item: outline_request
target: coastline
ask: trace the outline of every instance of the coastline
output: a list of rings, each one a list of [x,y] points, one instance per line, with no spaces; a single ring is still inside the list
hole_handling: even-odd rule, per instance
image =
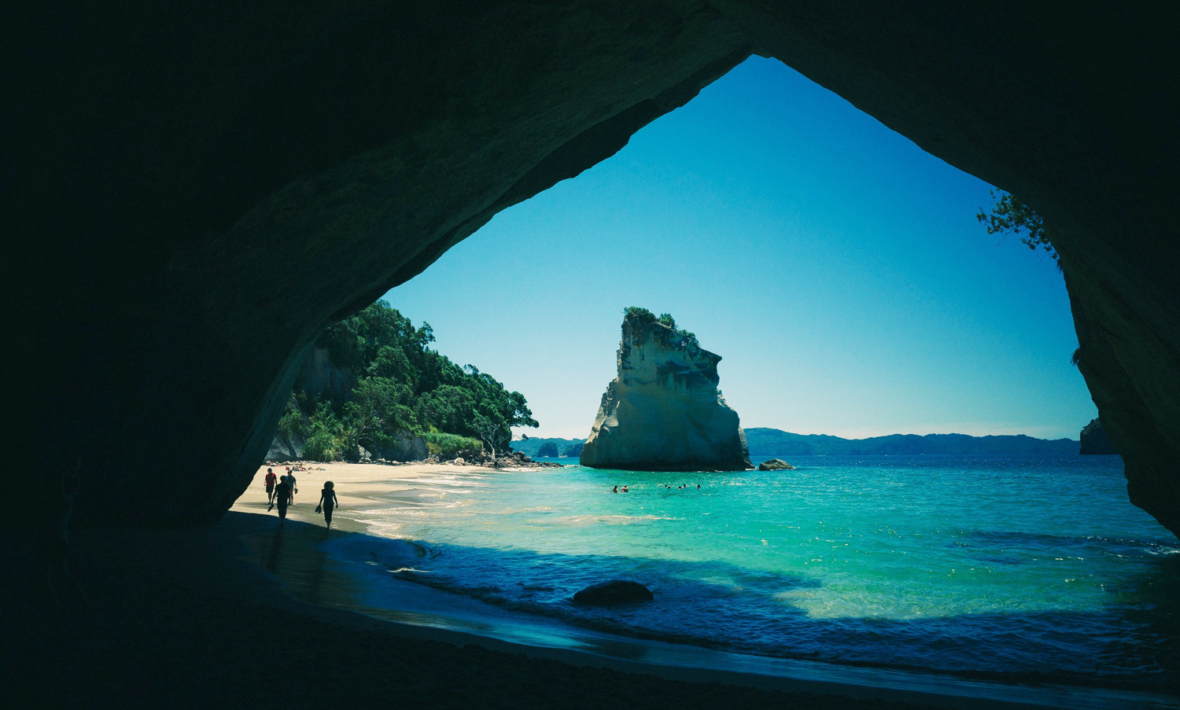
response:
[[[45,603],[31,575],[4,589],[6,603],[25,612],[10,620],[1,644],[0,700],[11,706],[80,707],[308,708],[388,706],[390,702],[428,708],[543,708],[550,707],[717,708],[735,703],[742,707],[852,710],[901,709],[927,706],[892,702],[870,694],[817,695],[824,687],[690,670],[636,669],[632,663],[574,652],[523,646],[458,632],[396,624],[297,600],[284,593],[277,578],[244,559],[250,555],[244,537],[274,534],[275,521],[259,515],[232,513],[216,524],[181,530],[78,530],[74,538],[75,574],[89,596],[89,608],[69,602],[57,613]],[[283,557],[312,558],[323,528],[290,521],[283,534]],[[29,536],[12,535],[3,550],[9,569],[34,569]]]
[[[1131,693],[1123,703],[1107,702],[1091,689],[1013,687],[964,679],[910,675],[909,679],[934,683],[923,691],[888,686],[892,672],[794,661],[794,676],[770,668],[781,661],[583,632],[579,644],[557,645],[551,639],[517,635],[514,642],[498,638],[497,623],[439,623],[447,614],[362,614],[365,580],[325,550],[322,517],[312,514],[322,480],[357,480],[340,502],[403,487],[415,477],[444,475],[454,467],[347,465],[300,475],[298,502],[281,534],[274,514],[265,515],[265,495],[257,479],[232,512],[216,524],[181,530],[76,530],[74,552],[76,575],[91,599],[90,611],[74,604],[55,614],[38,596],[28,536],[15,535],[3,549],[8,569],[30,571],[6,592],[9,609],[21,609],[2,643],[8,663],[0,664],[0,694],[46,699],[61,707],[369,707],[396,701],[437,708],[470,707],[475,697],[486,707],[618,707],[651,708],[781,707],[855,710],[915,708],[1151,707],[1135,701],[1153,696]],[[449,594],[401,580],[407,591],[430,596],[430,605]],[[363,531],[332,532],[333,540],[362,540]],[[1012,694],[1006,698],[979,692],[988,688]],[[301,578],[301,591],[289,586],[293,577]],[[1176,707],[1168,697],[1155,707]]]
[[[272,558],[273,539],[260,537],[250,539],[253,560],[281,578],[287,592],[300,599],[411,626],[450,630],[534,648],[565,649],[599,656],[625,658],[647,666],[692,668],[698,670],[727,670],[759,676],[889,690],[1005,701],[1022,700],[1053,707],[1180,707],[1180,701],[1146,691],[1099,684],[1075,686],[1041,677],[1007,679],[861,664],[838,664],[756,655],[589,629],[547,616],[508,609],[433,585],[426,577],[413,581],[394,577],[377,559],[385,557],[377,550],[380,545],[408,544],[394,538],[366,535],[366,526],[353,524],[350,529],[359,537],[346,541],[333,532],[330,544],[317,544],[314,563],[302,555],[283,565]],[[390,491],[409,490],[411,484],[448,482],[449,475],[474,470],[446,465],[402,465],[391,477],[384,466],[337,464],[312,473],[319,481],[331,476],[348,481],[358,503],[370,499],[388,505]],[[234,508],[244,512],[264,510],[265,495],[257,485]],[[301,517],[323,527],[322,518],[311,513],[315,500],[306,498]],[[479,472],[499,473],[486,467]]]

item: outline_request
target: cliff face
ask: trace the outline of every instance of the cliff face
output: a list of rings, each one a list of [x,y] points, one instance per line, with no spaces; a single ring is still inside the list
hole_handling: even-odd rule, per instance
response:
[[[718,388],[717,364],[722,357],[699,347],[694,338],[653,320],[628,314],[622,325],[623,336],[618,353],[618,376],[609,383],[589,437],[580,454],[580,464],[591,467],[657,471],[740,470],[751,468],[745,436],[736,412],[728,406]]]
[[[1080,455],[1118,455],[1119,451],[1103,429],[1100,419],[1095,418],[1080,431]]]

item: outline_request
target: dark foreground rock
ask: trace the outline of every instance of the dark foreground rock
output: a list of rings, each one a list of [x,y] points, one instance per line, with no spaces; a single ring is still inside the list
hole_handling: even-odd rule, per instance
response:
[[[654,600],[654,594],[643,585],[633,581],[621,580],[613,580],[588,587],[576,593],[573,598],[576,603],[594,606],[609,606],[617,604],[640,602]]]
[[[1103,429],[1100,419],[1095,418],[1082,429],[1080,435],[1080,455],[1118,455],[1119,451]]]
[[[774,458],[759,464],[758,470],[763,471],[794,470],[795,467],[787,462],[780,459]]]

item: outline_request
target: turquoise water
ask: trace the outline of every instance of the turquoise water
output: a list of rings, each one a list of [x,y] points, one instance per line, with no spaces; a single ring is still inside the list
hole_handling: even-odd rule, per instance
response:
[[[1180,670],[1180,543],[1149,516],[1127,502],[1121,462],[1117,457],[1074,457],[1069,459],[922,457],[794,458],[795,471],[679,474],[595,470],[575,467],[515,473],[481,473],[461,470],[428,479],[365,510],[341,511],[379,536],[404,541],[382,548],[379,562],[396,576],[494,604],[605,631],[769,656],[959,673],[1010,680],[1042,680],[1171,690]],[[579,607],[569,601],[576,590],[613,577],[638,580],[653,590],[656,602],[608,610]],[[628,494],[608,493],[615,484],[631,486]]]

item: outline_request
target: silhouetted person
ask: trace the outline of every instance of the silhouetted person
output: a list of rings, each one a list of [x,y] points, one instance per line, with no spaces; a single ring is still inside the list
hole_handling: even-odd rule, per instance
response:
[[[291,487],[288,476],[283,476],[275,489],[274,504],[278,506],[280,521],[280,525],[285,524],[285,520],[289,503],[290,503]]]
[[[330,481],[326,481],[322,490],[320,502],[317,508],[317,513],[322,509],[326,522],[326,526],[330,529],[333,511],[339,504],[334,489],[334,483]]]
[[[268,498],[268,504],[273,502],[274,490],[277,483],[277,478],[272,469],[268,467],[265,479],[265,485]]]
[[[45,563],[47,587],[56,609],[60,610],[58,583],[64,584],[88,607],[89,603],[83,591],[69,569],[69,544],[68,529],[75,503],[80,487],[82,461],[76,457],[72,463],[61,468],[54,477],[50,493],[50,516],[47,529],[41,543],[41,553]]]
[[[292,505],[294,504],[293,495],[297,492],[296,483],[296,479],[292,472],[287,475],[287,482],[289,486],[288,504]]]

